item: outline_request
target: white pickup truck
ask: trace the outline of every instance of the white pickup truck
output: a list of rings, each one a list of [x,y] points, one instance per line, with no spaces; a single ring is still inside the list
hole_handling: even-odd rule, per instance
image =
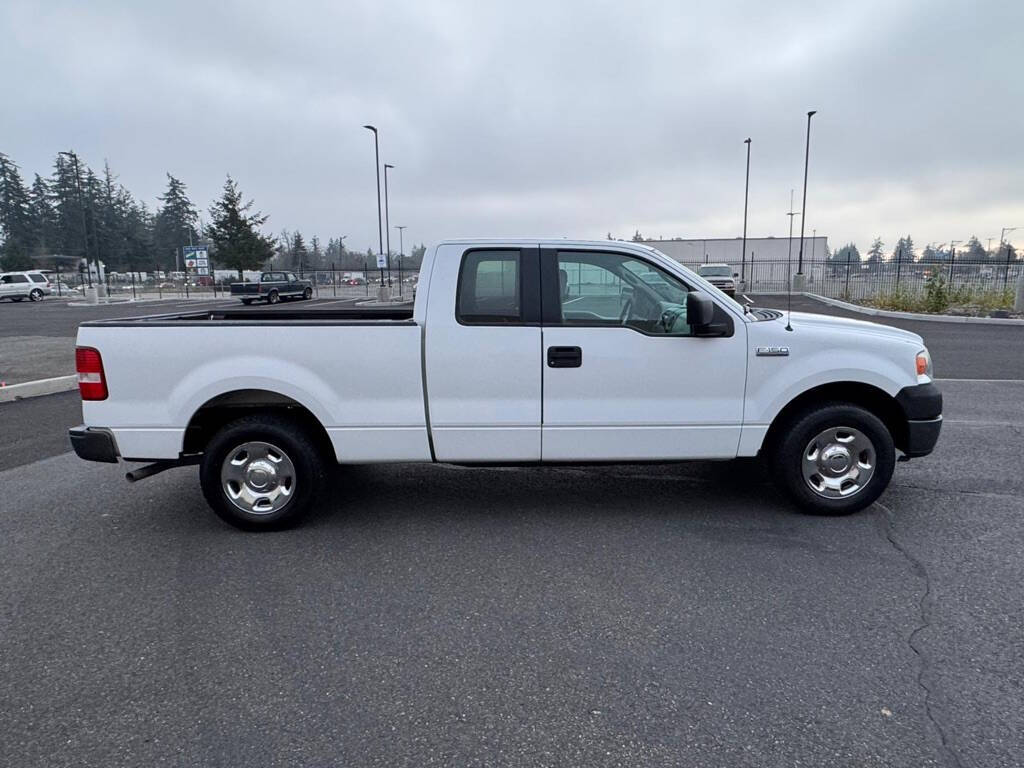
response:
[[[74,449],[84,460],[156,462],[128,473],[131,481],[181,464],[199,464],[202,490],[216,514],[245,529],[277,528],[294,522],[317,501],[329,463],[426,462],[517,464],[670,461],[765,456],[773,478],[804,511],[840,515],[864,508],[880,495],[891,479],[898,451],[906,458],[930,454],[940,433],[942,397],[932,380],[931,360],[920,336],[882,325],[833,317],[743,307],[697,275],[652,248],[632,243],[555,240],[459,240],[442,242],[425,257],[414,307],[274,311],[241,308],[86,322],[78,330],[77,362],[85,423],[69,432]]]

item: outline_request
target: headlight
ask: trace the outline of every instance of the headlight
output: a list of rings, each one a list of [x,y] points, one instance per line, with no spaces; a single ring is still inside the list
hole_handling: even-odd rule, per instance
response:
[[[933,374],[932,361],[929,353],[927,349],[922,349],[916,356],[916,372],[918,376],[925,376],[932,378]]]

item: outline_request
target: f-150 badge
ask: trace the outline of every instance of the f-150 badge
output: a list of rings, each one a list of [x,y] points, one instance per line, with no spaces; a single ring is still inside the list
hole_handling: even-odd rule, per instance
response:
[[[760,346],[756,348],[756,356],[789,356],[790,351],[788,346]]]

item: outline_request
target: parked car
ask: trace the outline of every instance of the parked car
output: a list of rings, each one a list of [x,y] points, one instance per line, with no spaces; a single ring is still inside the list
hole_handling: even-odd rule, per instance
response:
[[[52,293],[52,287],[46,276],[40,272],[34,271],[7,272],[0,274],[0,299],[6,298],[16,302],[27,298],[31,301],[39,301]]]
[[[262,273],[258,282],[237,282],[231,283],[230,291],[232,296],[239,298],[246,306],[256,301],[265,301],[270,304],[275,304],[284,299],[312,299],[313,291],[311,281],[297,278],[293,272],[275,272]]]
[[[329,463],[430,462],[501,464],[635,462],[765,456],[773,478],[803,510],[826,515],[848,514],[871,504],[889,484],[899,450],[905,459],[927,455],[938,441],[943,399],[932,380],[932,359],[918,334],[840,317],[744,308],[715,290],[709,282],[651,247],[622,241],[446,241],[428,253],[421,274],[427,284],[412,307],[350,308],[258,314],[229,309],[85,322],[78,329],[77,365],[85,423],[69,432],[75,450],[84,460],[157,462],[129,473],[135,480],[174,466],[197,463],[204,496],[217,514],[238,527],[267,530],[296,521],[322,498]],[[644,277],[653,273],[678,299],[668,299]],[[567,291],[566,276],[588,275]]]
[[[740,275],[733,271],[729,264],[721,263],[714,263],[712,264],[705,264],[698,267],[698,274],[706,279],[729,296],[734,297],[736,292],[736,279]]]

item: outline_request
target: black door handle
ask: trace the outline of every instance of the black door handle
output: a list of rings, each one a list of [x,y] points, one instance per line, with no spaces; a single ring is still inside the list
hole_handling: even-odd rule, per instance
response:
[[[581,367],[582,363],[582,349],[577,346],[553,346],[548,348],[547,353],[547,366],[554,368],[568,368]]]

